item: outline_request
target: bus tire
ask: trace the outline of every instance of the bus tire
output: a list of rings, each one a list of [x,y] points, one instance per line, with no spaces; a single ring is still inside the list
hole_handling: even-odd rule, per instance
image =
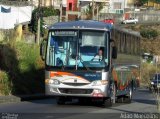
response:
[[[124,99],[124,103],[131,103],[131,99],[132,100],[129,96],[125,96]]]
[[[131,103],[132,99],[132,95],[133,91],[131,87],[129,90],[129,94],[128,95],[124,97],[124,102],[127,103]]]
[[[124,101],[123,102],[124,98],[123,96],[118,96],[117,99],[117,103],[123,103]]]

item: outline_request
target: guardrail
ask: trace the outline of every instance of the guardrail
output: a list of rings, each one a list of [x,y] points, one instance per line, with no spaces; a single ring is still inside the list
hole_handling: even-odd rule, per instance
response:
[[[121,53],[123,53],[133,55],[140,55],[140,39],[141,37],[139,32],[134,31],[127,29],[126,29],[119,27],[114,27],[113,29],[112,36],[115,41],[118,48],[118,52]]]

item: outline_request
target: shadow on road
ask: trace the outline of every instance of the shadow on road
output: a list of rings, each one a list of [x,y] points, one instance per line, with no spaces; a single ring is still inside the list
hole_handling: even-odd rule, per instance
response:
[[[85,107],[87,108],[88,107],[103,108],[101,109],[105,108],[104,105],[103,106],[101,102],[96,102],[92,101],[94,102],[90,101],[84,102],[83,103],[78,101],[68,101],[64,104],[62,105],[58,105],[55,98],[54,97],[50,97],[46,99],[34,100],[30,100],[31,103],[42,104],[52,105],[56,106],[54,105],[61,107],[61,106],[64,107],[80,107],[78,106],[86,108]],[[117,107],[123,105],[128,105],[128,103],[115,103],[114,105],[113,103],[113,107]]]
[[[145,88],[143,89],[139,89],[138,92],[143,93],[150,93],[152,92],[148,90],[150,89]]]
[[[156,105],[156,100],[143,99],[134,99],[134,102],[142,103],[147,104]]]

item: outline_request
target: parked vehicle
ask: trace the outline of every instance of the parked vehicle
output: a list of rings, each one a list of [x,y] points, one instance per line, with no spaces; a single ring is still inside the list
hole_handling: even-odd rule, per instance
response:
[[[42,27],[45,29],[48,29],[48,25],[44,24]]]
[[[112,24],[112,26],[115,22],[114,19],[105,19],[103,20],[102,21],[102,22]]]
[[[134,18],[130,18],[130,19],[123,20],[122,23],[125,24],[134,23],[134,24],[138,23],[138,19]]]
[[[160,89],[160,73],[156,73],[158,74],[154,74],[154,75],[151,79],[150,85],[149,88],[151,91],[157,91],[158,89],[159,87]]]
[[[154,59],[154,58],[153,54],[149,53],[143,53],[142,56],[142,62],[144,62],[152,64]]]

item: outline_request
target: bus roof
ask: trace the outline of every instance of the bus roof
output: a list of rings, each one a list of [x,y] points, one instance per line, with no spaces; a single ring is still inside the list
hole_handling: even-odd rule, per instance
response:
[[[61,22],[57,23],[49,27],[51,28],[49,28],[50,30],[55,29],[88,29],[103,30],[109,30],[113,27],[112,26],[111,24],[107,24],[102,22],[91,20],[80,20],[78,21],[63,22]]]

